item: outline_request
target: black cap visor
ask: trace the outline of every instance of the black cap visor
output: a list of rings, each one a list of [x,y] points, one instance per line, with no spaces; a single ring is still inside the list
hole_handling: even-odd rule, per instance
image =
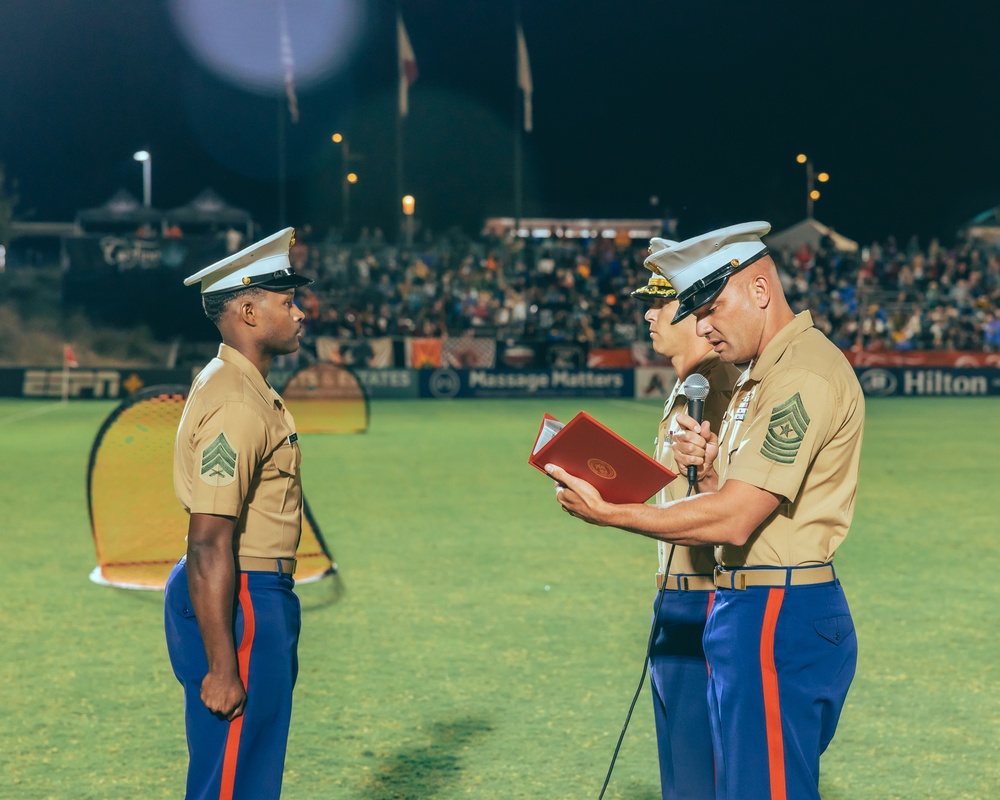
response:
[[[767,254],[769,250],[765,248],[742,264],[735,266],[730,262],[706,277],[697,281],[678,295],[679,306],[671,324],[677,323],[698,309],[716,299],[726,286],[730,277],[735,273],[758,260]]]
[[[244,284],[245,288],[255,287],[273,291],[285,291],[310,284],[312,280],[304,276],[298,275],[290,268],[284,268],[271,273],[252,277]]]

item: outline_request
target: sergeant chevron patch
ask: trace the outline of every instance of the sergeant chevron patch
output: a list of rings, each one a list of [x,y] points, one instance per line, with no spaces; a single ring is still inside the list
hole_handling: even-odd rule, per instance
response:
[[[760,451],[761,455],[779,464],[789,464],[794,463],[810,422],[800,395],[796,393],[789,400],[773,408],[766,436]]]
[[[235,469],[237,452],[228,441],[225,435],[222,431],[215,440],[202,450],[200,478],[206,483],[215,486],[224,486],[235,482]]]

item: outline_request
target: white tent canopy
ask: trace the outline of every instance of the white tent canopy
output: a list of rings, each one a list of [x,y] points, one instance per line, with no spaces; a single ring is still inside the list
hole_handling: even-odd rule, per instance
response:
[[[777,233],[773,233],[763,238],[771,251],[786,252],[793,255],[803,244],[809,245],[814,251],[819,248],[820,240],[825,236],[831,240],[835,249],[842,252],[857,252],[859,243],[840,234],[813,218],[809,217],[790,227]]]
[[[993,244],[1000,243],[1000,207],[995,207],[979,214],[964,225],[960,230],[960,235],[965,239],[971,241],[980,241]]]

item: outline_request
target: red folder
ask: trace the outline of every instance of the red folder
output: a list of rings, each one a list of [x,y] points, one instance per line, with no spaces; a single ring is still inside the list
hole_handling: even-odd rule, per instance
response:
[[[597,488],[605,500],[615,503],[644,503],[677,475],[603,425],[585,412],[581,412],[564,425],[550,415],[545,414],[527,463],[544,472],[545,464],[555,464],[574,476],[586,480]]]

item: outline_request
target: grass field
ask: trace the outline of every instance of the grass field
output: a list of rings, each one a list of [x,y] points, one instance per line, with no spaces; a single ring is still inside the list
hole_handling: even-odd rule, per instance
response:
[[[557,511],[549,481],[524,463],[543,410],[566,420],[581,407],[647,449],[657,421],[657,406],[636,401],[377,401],[366,435],[303,436],[305,492],[342,568],[340,578],[300,587],[304,611],[299,676],[285,776],[285,798],[370,800],[480,798],[596,798],[641,667],[653,596],[654,545],[638,536],[585,526]],[[964,800],[993,797],[1000,782],[1000,679],[997,487],[1000,477],[998,403],[987,399],[869,401],[861,490],[853,530],[836,559],[855,616],[860,645],[859,669],[836,738],[823,761],[823,800]],[[0,560],[0,798],[180,798],[186,761],[180,688],[170,672],[162,631],[162,594],[101,588],[86,579],[94,563],[84,488],[87,456],[94,434],[114,404],[4,401],[0,403],[0,508],[3,554]],[[659,797],[653,725],[647,687],[631,724],[607,797],[649,800]]]

